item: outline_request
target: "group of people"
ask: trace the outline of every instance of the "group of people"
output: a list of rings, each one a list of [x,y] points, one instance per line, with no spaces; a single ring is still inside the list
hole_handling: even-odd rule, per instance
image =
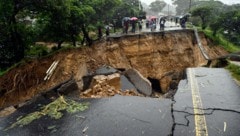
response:
[[[103,35],[101,26],[98,26],[98,39],[102,38],[102,34]],[[105,27],[105,32],[106,36],[109,36],[110,32],[110,27],[111,26],[107,25]]]
[[[132,29],[131,30],[132,33],[135,33],[136,29],[136,26],[138,26],[140,32],[142,29],[142,25],[143,21],[141,20],[137,21],[139,20],[123,20],[122,23],[123,29],[123,33],[127,34],[129,30],[128,31],[130,24]],[[158,22],[157,18],[153,18],[151,19],[147,19],[146,22],[146,28],[150,28],[152,30],[150,31],[155,31],[157,27],[157,22]],[[159,22],[160,28],[160,30],[164,30],[166,19],[164,18],[160,18]]]
[[[130,25],[131,27],[131,32],[134,33],[136,32],[136,27],[138,27],[139,33],[142,29],[142,27],[143,21],[140,19],[131,20],[129,17],[125,17],[122,21],[123,33],[128,34],[129,30],[128,30]],[[157,25],[158,23],[160,27],[160,31],[163,31],[165,27],[166,19],[166,17],[161,17],[160,19],[156,18],[150,18],[146,20],[146,28],[150,28],[152,30],[150,31],[155,31],[157,27]],[[179,23],[182,28],[186,28],[186,25],[185,25],[188,19],[188,16],[184,16],[180,17],[170,18],[170,20],[172,23],[174,18],[176,25],[178,24],[178,20],[179,22]],[[106,24],[105,29],[106,36],[109,36],[110,32],[110,26]],[[98,36],[99,40],[101,38],[103,34],[102,35],[102,30],[100,26],[98,28]]]
[[[157,18],[154,18],[146,20],[146,28],[150,28],[152,30],[150,31],[155,31],[157,27],[157,22],[158,22]],[[164,30],[166,19],[162,17],[162,18],[159,19],[160,30]]]
[[[128,32],[129,26],[130,24],[132,29],[131,30],[132,33],[135,33],[136,31],[136,26],[138,26],[140,32],[142,29],[142,20],[137,21],[139,20],[123,20],[123,33],[127,34]]]

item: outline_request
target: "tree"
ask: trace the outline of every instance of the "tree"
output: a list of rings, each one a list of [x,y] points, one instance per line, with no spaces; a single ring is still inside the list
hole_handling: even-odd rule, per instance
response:
[[[207,6],[205,7],[200,7],[196,8],[191,11],[192,15],[192,16],[196,16],[200,17],[200,18],[202,22],[202,29],[205,29],[207,26],[209,19],[209,18],[211,15],[212,8],[211,8]]]
[[[91,46],[92,40],[89,34],[90,28],[97,28],[97,22],[100,22],[101,24],[108,23],[114,18],[116,20],[115,18],[122,18],[122,16],[139,16],[141,11],[140,7],[141,4],[139,0],[69,0],[7,0],[5,1],[0,1],[0,69],[3,65],[9,63],[7,67],[14,63],[19,61],[24,58],[25,49],[30,45],[33,45],[37,40],[57,43],[60,49],[62,43],[66,41],[71,41],[75,47],[76,46],[76,42],[80,34],[83,34],[83,39],[85,39],[87,44]]]
[[[119,0],[94,0],[91,5],[95,11],[95,14],[93,16],[89,16],[90,20],[89,24],[95,27],[96,30],[97,28],[99,32],[98,37],[101,38],[102,34],[100,34],[100,32],[102,33],[102,29],[104,26],[104,24],[109,24],[112,20],[114,12],[114,10],[117,6],[121,4],[121,1]]]
[[[153,2],[149,5],[150,9],[151,10],[157,13],[161,12],[162,9],[166,6],[166,2],[161,0],[157,0]]]
[[[38,20],[38,26],[41,26],[42,28],[40,33],[40,37],[43,37],[43,40],[48,41],[50,41],[58,43],[58,48],[60,48],[62,43],[65,41],[72,41],[74,46],[76,46],[76,40],[80,32],[82,31],[84,35],[84,37],[89,45],[93,42],[92,41],[88,35],[88,33],[86,29],[85,24],[88,24],[90,16],[94,15],[95,11],[94,10],[90,5],[89,1],[85,0],[80,1],[78,0],[59,0],[56,2],[49,0],[47,0],[45,4],[41,6],[46,7],[46,9],[40,13]]]
[[[190,11],[191,6],[194,5],[196,0],[172,0],[174,5],[178,6],[176,8],[176,12],[179,14],[177,15],[182,15]]]
[[[1,53],[0,58],[0,68],[3,67],[7,67],[19,61],[23,58],[24,58],[24,52],[27,45],[28,40],[32,38],[29,38],[28,29],[24,22],[25,20],[22,16],[24,16],[27,11],[27,7],[31,7],[31,5],[29,1],[21,0],[8,0],[6,1],[0,1],[0,49],[1,47],[0,52]]]
[[[220,14],[217,20],[210,25],[210,26],[213,31],[213,35],[216,35],[217,31],[221,30],[225,32],[229,39],[234,42],[237,40],[240,40],[239,35],[240,37],[240,25],[239,27],[240,21],[240,10],[233,9],[232,11],[229,11],[225,13]]]
[[[113,16],[112,18],[114,18],[116,22],[116,24],[118,27],[122,27],[122,21],[123,17],[132,17],[134,16],[140,18],[138,19],[142,19],[146,18],[146,12],[143,11],[142,5],[140,1],[141,0],[122,0],[122,3],[114,9]]]

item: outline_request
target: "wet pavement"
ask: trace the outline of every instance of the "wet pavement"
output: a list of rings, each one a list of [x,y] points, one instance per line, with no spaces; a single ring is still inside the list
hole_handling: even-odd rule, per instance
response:
[[[1,128],[0,135],[9,135],[13,136],[21,134],[22,136],[39,135],[58,135],[62,135],[75,136],[80,135],[99,136],[114,135],[118,136],[127,135],[159,135],[157,134],[167,135],[171,132],[172,120],[169,107],[172,101],[167,99],[148,98],[140,97],[119,96],[115,96],[111,98],[93,99],[83,100],[90,102],[90,108],[83,112],[79,112],[75,114],[70,114],[66,113],[61,119],[56,120],[49,117],[43,117],[38,120],[34,121],[30,124],[23,127],[16,127],[7,131],[3,131],[5,127],[8,126],[20,116],[25,115],[30,112],[36,110],[35,105],[44,102],[43,98],[40,100],[38,100],[31,104],[22,108],[9,117],[1,119],[0,128]],[[48,128],[53,128],[54,125],[54,130]]]
[[[194,68],[187,70],[188,79],[180,83],[177,93],[174,98],[175,103],[173,107],[174,111],[175,121],[176,125],[174,133],[177,135],[195,135],[208,135],[213,136],[217,135],[236,136],[240,134],[240,127],[236,124],[240,124],[240,89],[238,85],[233,81],[229,73],[225,69],[211,68]]]
[[[8,117],[0,118],[0,135],[8,135],[13,136],[17,135],[28,136],[34,136],[39,135],[43,136],[47,135],[76,136],[86,135],[91,136],[104,136],[108,135],[123,136],[140,135],[153,136],[157,135],[166,136],[170,135],[181,136],[207,135],[212,136],[217,136],[221,135],[228,136],[238,136],[240,133],[240,89],[231,78],[229,73],[225,69],[209,68],[189,68],[187,71],[187,79],[181,80],[176,95],[171,99],[145,97],[129,96],[121,96],[117,95],[111,98],[91,99],[81,99],[76,101],[90,103],[89,108],[85,111],[72,114],[65,112],[63,117],[59,119],[53,119],[47,116],[45,116],[23,127],[16,127],[6,131],[3,130],[16,121],[19,116],[23,116],[31,112],[39,109],[39,104],[43,105],[48,103],[51,101],[45,97],[41,97],[27,105],[24,106]]]
[[[163,30],[160,30],[160,25],[158,24],[156,25],[156,29],[152,31],[151,32],[151,28],[147,28],[146,25],[145,21],[143,21],[142,28],[142,29],[140,32],[138,28],[137,27],[135,33],[132,33],[131,30],[131,24],[128,30],[128,34],[123,34],[122,32],[118,33],[111,33],[109,37],[119,37],[123,35],[136,35],[145,33],[154,32],[163,32]],[[181,28],[179,23],[176,24],[175,22],[167,21],[166,20],[164,31],[170,31],[179,30],[183,30],[182,26]]]

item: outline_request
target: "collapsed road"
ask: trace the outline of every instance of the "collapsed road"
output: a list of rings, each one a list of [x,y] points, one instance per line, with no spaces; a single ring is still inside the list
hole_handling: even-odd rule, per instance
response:
[[[115,95],[114,97],[93,99],[81,99],[76,101],[90,102],[89,107],[90,108],[85,111],[72,114],[64,112],[64,116],[57,120],[47,116],[34,121],[30,124],[19,126],[6,130],[5,129],[15,122],[16,122],[18,117],[25,116],[34,111],[39,110],[39,104],[43,104],[51,101],[45,97],[40,97],[16,111],[10,116],[1,119],[0,128],[1,128],[0,135],[17,135],[21,133],[21,135],[90,135],[166,135],[229,135],[234,136],[239,134],[240,130],[238,126],[240,122],[240,104],[239,100],[240,96],[239,91],[239,87],[232,80],[228,72],[223,69],[201,68],[189,68],[187,71],[187,77],[185,80],[181,80],[176,94],[172,99],[152,98],[148,97],[126,96]]]
[[[42,94],[29,101],[19,108],[11,115],[0,118],[0,134],[3,135],[41,135],[182,135],[238,135],[240,130],[237,124],[240,123],[239,88],[231,78],[226,70],[219,68],[188,68],[209,65],[200,48],[192,30],[178,30],[180,31],[166,32],[163,38],[161,33],[125,36],[121,37],[113,37],[106,42],[107,46],[101,44],[91,49],[80,50],[85,56],[80,56],[78,51],[69,51],[63,55],[64,62],[60,61],[59,66],[48,82],[44,82],[38,81],[38,90],[44,90],[43,86],[50,88],[55,91],[43,91]],[[59,93],[63,94],[67,91],[69,95],[65,98],[81,102],[88,102],[88,108],[83,110],[72,113],[59,110],[58,114],[62,114],[61,118],[53,118],[44,112],[57,97]],[[213,59],[227,54],[222,49],[218,49],[214,46],[209,46],[209,42],[201,33],[200,37],[205,54],[210,58],[213,66],[215,60]],[[149,91],[144,90],[139,92],[138,84],[134,84],[126,73],[131,68],[136,69],[134,73],[139,73],[137,80],[143,80],[144,88],[149,82],[152,86],[158,86]],[[102,71],[96,69],[104,65],[109,65],[115,68],[111,74],[101,73]],[[121,84],[123,79],[128,79],[132,84],[129,91],[122,93],[124,87]],[[70,90],[67,85],[63,86],[59,82],[70,78],[74,80],[73,85]],[[37,111],[44,115],[29,121],[22,120],[23,117],[30,117]],[[56,56],[47,60],[54,60],[62,56],[58,54]],[[83,77],[92,77],[87,79],[88,85],[83,81]],[[49,63],[45,66],[43,65],[45,72],[51,64]],[[110,91],[110,95],[106,95],[101,90]],[[28,92],[30,97],[36,95]],[[169,95],[170,99],[162,98]],[[8,98],[4,97],[6,105]],[[15,82],[19,76],[15,75]],[[19,100],[24,101],[22,95]],[[91,52],[91,57],[86,56]],[[101,94],[99,98],[95,96]],[[110,78],[112,82],[108,83]],[[152,95],[155,93],[161,95]],[[44,64],[48,63],[43,60]],[[127,76],[122,78],[121,75]],[[114,95],[111,91],[115,91]],[[17,122],[21,120],[24,122]]]
[[[144,77],[157,84],[156,88],[159,92],[164,94],[168,92],[171,85],[174,89],[184,75],[185,69],[189,67],[195,67],[208,65],[210,61],[205,59],[198,45],[194,31],[190,29],[185,29],[183,30],[173,30],[164,32],[164,37],[162,37],[163,32],[159,32],[149,33],[149,32],[132,35],[124,35],[116,37],[109,37],[109,40],[105,40],[97,41],[92,47],[72,49],[54,53],[54,55],[44,57],[44,58],[28,61],[23,64],[19,64],[15,69],[11,69],[8,73],[0,78],[0,107],[5,107],[13,105],[17,105],[25,101],[30,99],[40,93],[45,92],[52,88],[59,86],[72,78],[76,81],[80,92],[83,88],[82,77],[93,73],[99,68],[105,65],[121,70],[136,69]],[[202,33],[199,33],[199,37],[206,53],[212,61],[211,66],[217,65],[219,61],[215,58],[226,55],[228,53],[220,46],[214,46],[212,42]],[[49,80],[43,80],[47,76],[46,72],[54,62],[58,62],[57,66],[52,73]]]

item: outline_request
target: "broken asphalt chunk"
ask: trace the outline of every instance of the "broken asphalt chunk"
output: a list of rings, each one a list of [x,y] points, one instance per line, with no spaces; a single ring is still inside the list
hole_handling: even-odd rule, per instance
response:
[[[141,75],[141,73],[134,69],[127,69],[129,70],[125,71],[125,76],[132,82],[139,92],[145,95],[150,96],[152,93],[152,87],[150,81],[146,78]]]

